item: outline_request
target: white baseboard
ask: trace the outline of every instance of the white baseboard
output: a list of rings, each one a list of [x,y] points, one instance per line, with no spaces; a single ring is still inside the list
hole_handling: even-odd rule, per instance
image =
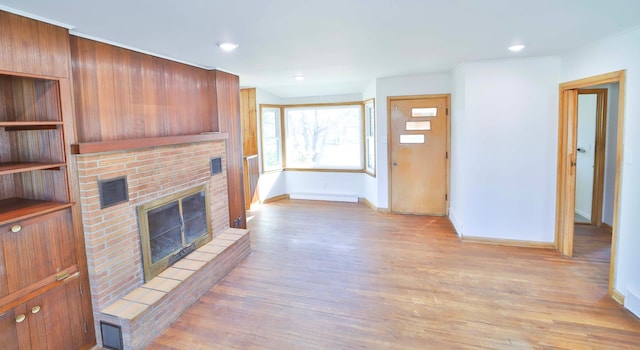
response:
[[[575,210],[575,211],[577,214],[587,219],[587,220],[591,220],[591,215],[590,213],[586,213],[581,210],[580,211],[577,207]]]
[[[631,288],[627,288],[627,294],[625,298],[624,299],[624,306],[635,315],[640,318],[640,293],[637,291]]]

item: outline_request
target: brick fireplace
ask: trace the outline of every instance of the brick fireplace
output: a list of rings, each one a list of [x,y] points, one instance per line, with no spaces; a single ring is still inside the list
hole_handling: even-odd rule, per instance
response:
[[[204,186],[207,192],[213,239],[210,246],[202,247],[206,252],[197,251],[191,254],[208,255],[209,250],[217,251],[216,246],[220,247],[219,253],[231,246],[227,237],[229,219],[225,146],[225,139],[204,142],[81,155],[76,156],[87,259],[96,331],[99,344],[101,336],[100,321],[106,320],[112,323],[120,323],[106,311],[121,308],[123,298],[140,292],[140,288],[145,284],[141,253],[141,245],[137,214],[139,205],[198,186]],[[101,210],[99,182],[125,176],[127,181],[128,201]],[[140,348],[156,336],[128,328],[135,326],[120,324],[125,334],[125,348]],[[191,281],[178,288],[191,288],[184,293],[198,297],[209,289],[196,285]],[[151,328],[160,331],[175,319],[164,320],[164,315],[145,315],[145,319],[162,319],[163,324]],[[212,175],[211,168],[211,158],[221,158],[222,172]],[[248,250],[240,253],[240,260],[248,254]],[[216,243],[216,237],[223,237],[222,244]],[[189,262],[184,262],[185,268],[189,271]],[[179,299],[168,295],[165,299]],[[135,332],[144,339],[136,339]],[[182,302],[194,303],[197,299]],[[178,284],[177,279],[168,281]],[[151,294],[156,290],[148,289]]]

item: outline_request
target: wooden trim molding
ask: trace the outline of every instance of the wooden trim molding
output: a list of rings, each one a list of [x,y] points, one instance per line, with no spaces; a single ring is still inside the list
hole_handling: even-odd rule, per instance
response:
[[[361,203],[365,204],[366,206],[375,211],[378,211],[379,208],[378,208],[366,198],[361,198],[363,197],[359,198],[358,197],[358,202]]]
[[[622,305],[624,305],[625,297],[625,296],[614,288],[612,289],[612,293],[611,295],[613,299],[617,302]]]
[[[71,154],[88,154],[113,151],[127,150],[162,146],[211,141],[228,139],[228,133],[213,132],[191,135],[186,135],[146,138],[118,140],[110,141],[97,142],[79,143],[71,145]]]
[[[460,235],[460,241],[468,243],[475,243],[496,245],[509,246],[530,248],[545,249],[555,249],[555,246],[553,242],[544,242],[526,241],[506,239],[487,238],[481,237],[470,236],[466,236]]]
[[[265,204],[275,202],[281,200],[289,199],[291,195],[287,194],[283,194],[283,195],[276,196],[264,199],[261,204]]]
[[[569,163],[575,161],[575,155],[572,149],[575,145],[570,133],[575,131],[576,120],[575,119],[576,113],[570,109],[575,102],[570,97],[577,94],[578,90],[602,84],[619,83],[618,114],[616,149],[616,168],[612,232],[612,240],[609,276],[609,294],[617,301],[623,300],[614,288],[615,281],[618,227],[620,212],[620,200],[623,148],[625,93],[626,70],[621,70],[613,72],[563,83],[559,87],[559,112],[558,125],[559,129],[558,150],[558,164],[556,212],[556,233],[555,246],[563,254],[571,256],[573,245],[573,223],[574,219],[572,210],[573,206],[570,201],[572,186],[576,186],[572,181]]]

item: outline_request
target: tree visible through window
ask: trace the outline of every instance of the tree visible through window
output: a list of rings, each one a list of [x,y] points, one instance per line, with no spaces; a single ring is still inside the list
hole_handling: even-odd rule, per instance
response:
[[[360,105],[342,105],[340,106],[322,106],[289,108],[285,108],[286,162],[287,168],[330,169],[336,169],[359,170],[363,168],[362,161],[362,113]]]
[[[262,135],[262,147],[263,167],[263,171],[277,170],[282,169],[281,129],[280,108],[263,108],[261,113],[262,119],[261,127]]]
[[[365,172],[375,177],[376,170],[375,165],[375,99],[371,99],[364,102],[365,136]]]

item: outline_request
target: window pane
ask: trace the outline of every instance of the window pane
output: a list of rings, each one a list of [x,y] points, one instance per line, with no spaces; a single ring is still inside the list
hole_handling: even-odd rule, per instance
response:
[[[288,168],[356,169],[362,169],[362,134],[361,111],[360,105],[350,106],[295,108],[287,109],[285,114],[286,118],[286,163]]]
[[[425,143],[425,135],[421,134],[401,134],[400,137],[400,143],[403,144],[421,144]]]
[[[263,145],[264,168],[267,171],[281,168],[280,151],[280,138],[273,138],[271,139],[265,139]]]
[[[413,122],[407,121],[406,124],[406,130],[410,131],[431,130],[431,121],[421,121]]]
[[[280,116],[280,108],[262,108],[262,123],[261,127],[262,143],[262,151],[263,171],[268,171],[282,169],[282,156],[281,139],[280,135],[281,131]]]
[[[276,128],[276,115],[275,111],[265,111],[263,114],[263,137],[268,137],[270,138],[277,137]]]
[[[366,138],[365,147],[365,171],[371,175],[375,175],[375,118],[374,101],[370,100],[364,104],[365,114],[365,134]]]
[[[435,107],[431,107],[429,108],[412,108],[412,117],[436,117],[437,115],[437,108]]]

